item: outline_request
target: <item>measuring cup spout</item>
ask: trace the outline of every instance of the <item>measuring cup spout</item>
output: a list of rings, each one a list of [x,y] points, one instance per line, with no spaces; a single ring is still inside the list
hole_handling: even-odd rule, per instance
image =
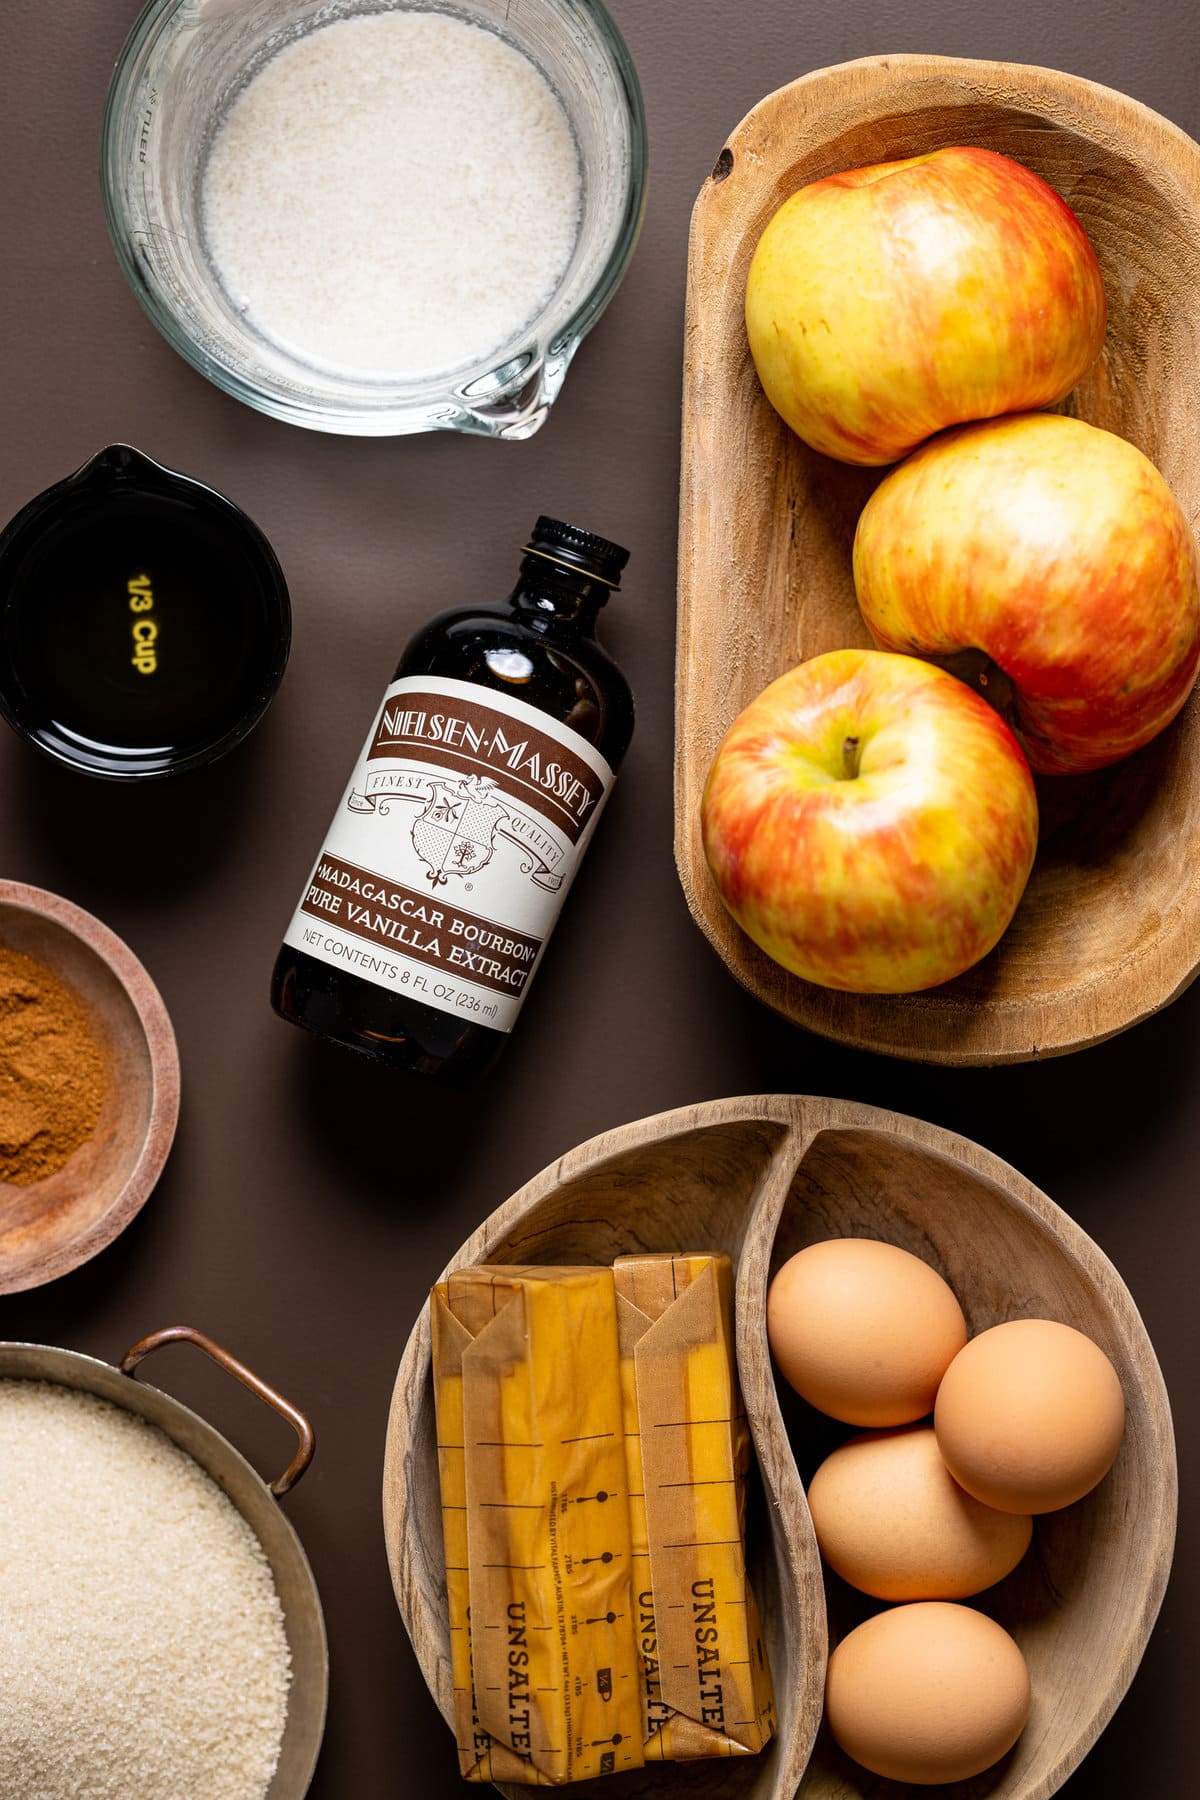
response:
[[[463,393],[464,411],[454,422],[453,428],[516,441],[530,438],[540,430],[558,396],[579,341],[575,339],[543,357],[526,357],[519,378],[500,389],[493,386],[486,395]]]

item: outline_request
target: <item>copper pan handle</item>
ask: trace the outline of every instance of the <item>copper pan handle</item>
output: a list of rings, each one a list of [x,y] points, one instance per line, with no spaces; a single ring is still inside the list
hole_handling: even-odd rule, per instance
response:
[[[315,1438],[312,1426],[306,1416],[231,1354],[202,1332],[187,1326],[171,1326],[149,1334],[127,1351],[119,1366],[123,1372],[132,1376],[138,1365],[154,1351],[171,1342],[189,1342],[201,1349],[207,1356],[288,1421],[297,1433],[299,1444],[293,1459],[281,1475],[269,1484],[270,1492],[277,1497],[282,1496],[298,1482],[310,1463],[315,1450]]]

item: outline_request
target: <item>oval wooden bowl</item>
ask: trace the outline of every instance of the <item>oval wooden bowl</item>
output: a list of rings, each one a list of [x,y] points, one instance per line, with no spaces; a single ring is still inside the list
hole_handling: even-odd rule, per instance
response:
[[[747,270],[760,234],[778,205],[798,187],[837,171],[957,144],[981,144],[1016,158],[1048,180],[1079,215],[1097,251],[1108,293],[1109,323],[1103,359],[1061,408],[1133,440],[1157,465],[1192,520],[1200,505],[1200,147],[1164,119],[1125,96],[1079,78],[1031,67],[925,56],[874,57],[810,75],[765,98],[735,130],[695,204],[689,257],[680,531],[675,808],[677,865],[691,912],[730,969],[751,992],[799,1025],[857,1047],[950,1065],[1006,1062],[1063,1053],[1112,1036],[1170,1002],[1196,975],[1200,941],[1200,700],[1143,753],[1096,775],[1039,782],[1043,829],[1035,871],[1013,924],[991,956],[956,981],[915,996],[855,996],[818,988],[784,972],[745,936],[725,911],[704,859],[698,820],[704,783],[718,744],[735,717],[770,681],[797,663],[834,648],[870,643],[854,597],[850,550],[859,511],[884,472],[848,468],[806,448],[763,397],[749,354],[742,311]]]
[[[85,1004],[108,1059],[108,1085],[96,1131],[55,1175],[27,1186],[0,1182],[0,1293],[21,1291],[44,1284],[83,1264],[112,1241],[140,1210],[160,1176],[174,1137],[179,1105],[179,1063],[173,1031],[158,989],[130,949],[95,917],[51,892],[0,880],[0,945],[24,953],[49,967]]]
[[[1116,1465],[1099,1490],[1078,1506],[1039,1523],[1035,1547],[1017,1572],[982,1601],[1016,1634],[1030,1664],[1036,1698],[1030,1724],[1016,1748],[996,1772],[943,1791],[965,1800],[1046,1800],[1081,1761],[1126,1691],[1157,1615],[1170,1568],[1178,1494],[1168,1399],[1146,1331],[1118,1274],[1079,1228],[1016,1171],[965,1139],[900,1115],[828,1100],[768,1097],[721,1101],[647,1119],[592,1140],[547,1169],[495,1212],[452,1261],[451,1268],[482,1262],[603,1262],[632,1251],[727,1250],[736,1264],[739,1368],[763,1489],[750,1513],[749,1565],[763,1614],[779,1712],[780,1735],[762,1756],[693,1765],[669,1764],[576,1788],[600,1800],[668,1792],[735,1800],[848,1800],[909,1792],[863,1773],[820,1730],[828,1634],[821,1568],[801,1483],[831,1446],[831,1425],[776,1388],[765,1337],[765,1295],[774,1268],[805,1243],[836,1235],[877,1235],[909,1248],[940,1269],[958,1294],[973,1332],[1015,1316],[1054,1316],[1085,1330],[1105,1348],[1121,1374],[1128,1407],[1127,1431]],[[452,1700],[427,1308],[413,1329],[399,1369],[387,1426],[383,1497],[385,1535],[396,1598],[428,1685],[449,1724]],[[836,1592],[831,1601],[835,1635],[861,1615]]]

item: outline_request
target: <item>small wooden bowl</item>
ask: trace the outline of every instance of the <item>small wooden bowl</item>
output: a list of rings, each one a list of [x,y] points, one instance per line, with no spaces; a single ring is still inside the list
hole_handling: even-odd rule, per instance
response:
[[[827,1632],[822,1570],[767,1348],[764,1301],[770,1277],[781,1262],[808,1242],[837,1235],[879,1236],[912,1250],[939,1268],[957,1292],[973,1332],[1010,1317],[1045,1315],[1076,1325],[1102,1344],[1120,1373],[1129,1409],[1125,1439],[1111,1475],[1082,1504],[1039,1522],[1035,1551],[983,1604],[1013,1630],[1030,1664],[1035,1696],[1030,1725],[1004,1764],[975,1782],[938,1790],[965,1800],[1047,1800],[1083,1759],[1132,1680],[1165,1591],[1174,1540],[1177,1482],[1168,1400],[1152,1347],[1120,1275],[1074,1223],[1011,1167],[961,1137],[900,1115],[829,1100],[767,1097],[721,1101],[641,1121],[586,1143],[546,1170],[500,1208],[461,1249],[451,1268],[483,1261],[606,1263],[629,1251],[726,1250],[736,1263],[738,1364],[764,1491],[750,1511],[749,1565],[762,1611],[781,1723],[776,1741],[761,1756],[692,1765],[668,1764],[574,1788],[599,1800],[664,1793],[752,1800],[849,1800],[908,1792],[858,1770],[821,1732]],[[401,1362],[388,1421],[383,1496],[385,1534],[397,1601],[430,1689],[449,1723],[452,1698],[427,1308],[413,1330]],[[805,1473],[826,1453],[828,1426],[784,1394]]]
[[[949,1065],[1001,1063],[1062,1053],[1108,1038],[1167,1004],[1195,977],[1200,936],[1200,702],[1195,695],[1176,724],[1140,754],[1093,776],[1041,781],[1042,839],[1033,877],[1014,921],[994,953],[959,979],[921,995],[855,996],[818,988],[786,973],[759,950],[726,913],[704,859],[699,827],[701,791],[718,744],[735,717],[775,676],[821,652],[871,641],[855,604],[850,551],[859,511],[883,472],[845,467],[806,448],[768,405],[750,359],[742,311],[747,270],[762,229],[789,193],[833,172],[958,144],[981,144],[1016,158],[1049,181],[1079,215],[1098,253],[1108,297],[1109,323],[1103,359],[1061,408],[1133,440],[1159,467],[1190,519],[1200,515],[1200,147],[1166,120],[1123,95],[1076,77],[1019,65],[903,55],[866,59],[810,75],[765,98],[733,132],[695,206],[690,240],[680,530],[675,810],[677,863],[691,913],[734,974],[752,993],[798,1024],[857,1047]]]
[[[96,918],[53,893],[14,882],[0,881],[0,946],[24,953],[47,966],[84,1001],[108,1059],[109,1082],[96,1131],[55,1175],[28,1186],[0,1182],[0,1294],[41,1286],[81,1265],[110,1243],[140,1210],[162,1172],[174,1136],[179,1106],[179,1063],[173,1031],[164,1004],[149,975],[127,946]]]

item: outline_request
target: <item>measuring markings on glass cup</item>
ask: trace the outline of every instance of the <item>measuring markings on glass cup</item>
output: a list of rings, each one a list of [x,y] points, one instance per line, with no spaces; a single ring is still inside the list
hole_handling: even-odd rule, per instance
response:
[[[141,165],[146,165],[150,132],[159,98],[159,91],[151,86],[147,96],[147,102],[142,114],[138,144],[138,160]]]

